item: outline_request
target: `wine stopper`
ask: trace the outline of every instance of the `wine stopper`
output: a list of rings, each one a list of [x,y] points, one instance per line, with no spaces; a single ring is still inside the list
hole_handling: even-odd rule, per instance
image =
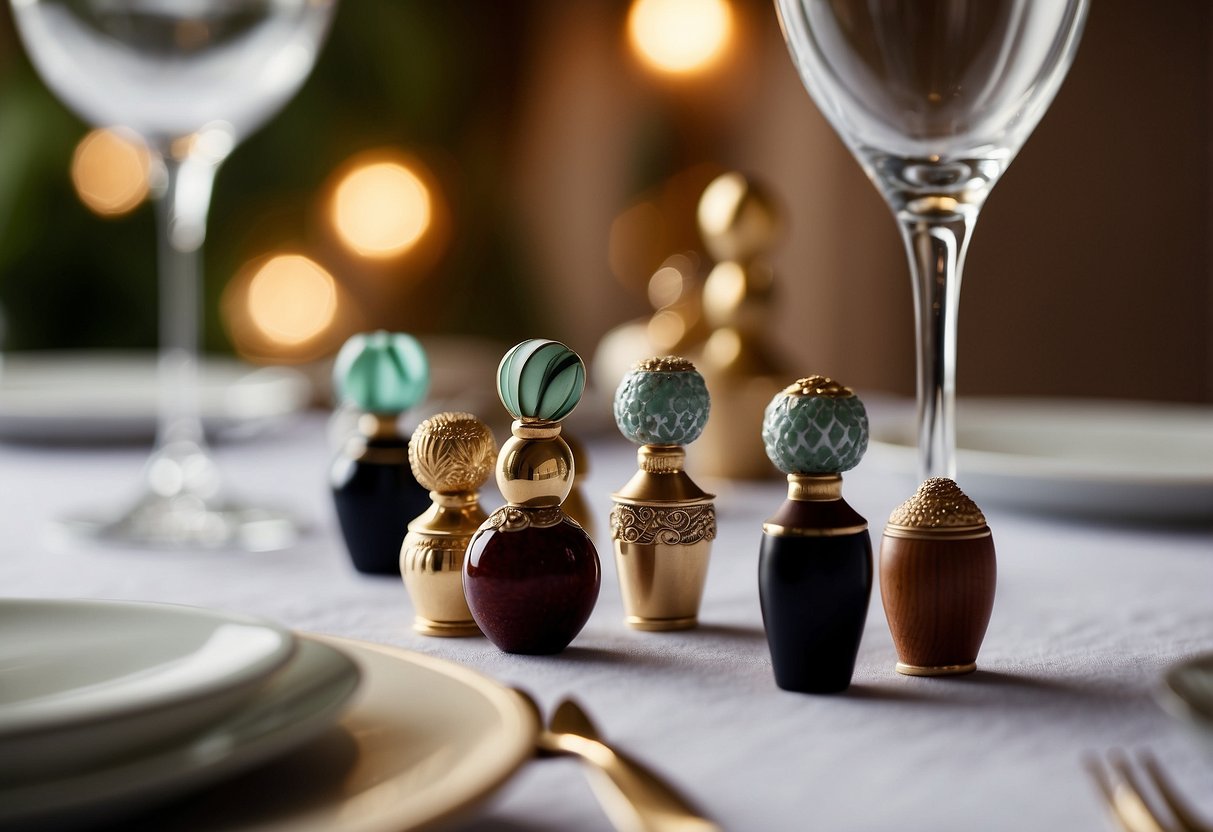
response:
[[[883,534],[880,555],[881,596],[899,659],[895,670],[906,675],[927,676],[965,674],[976,669],[976,660],[993,608],[996,580],[995,551],[991,531],[981,510],[950,478],[927,479],[914,495],[893,512]]]
[[[432,636],[472,636],[480,633],[465,600],[462,584],[463,561],[470,538],[488,517],[479,504],[478,492],[493,469],[497,448],[490,429],[473,414],[445,412],[423,421],[414,431],[407,450],[415,479],[428,490],[432,505],[410,523],[400,553],[400,570],[415,610],[414,630]]]
[[[563,511],[562,504],[572,488],[574,469],[572,453],[560,436],[561,422],[577,405],[585,386],[585,367],[578,355],[560,342],[532,338],[517,345],[504,355],[497,373],[498,395],[513,418],[512,437],[502,447],[497,460],[496,483],[508,503],[489,517],[471,539],[464,563],[463,587],[472,616],[486,636],[505,653],[548,654],[561,652],[581,630],[595,606],[600,586],[600,562],[593,543],[584,530]]]
[[[676,630],[696,627],[716,525],[713,495],[702,491],[683,470],[684,446],[698,438],[707,422],[711,402],[703,379],[689,360],[673,356],[642,360],[623,379],[614,397],[614,415],[618,428],[627,439],[641,446],[637,452],[638,472],[614,495],[610,524],[627,624],[638,630]]]
[[[864,626],[872,582],[872,552],[867,522],[842,499],[842,473],[858,465],[868,445],[868,419],[862,402],[852,391],[828,378],[816,375],[800,379],[775,396],[766,409],[761,433],[768,458],[788,477],[788,499],[764,525],[759,567],[759,586],[763,618],[777,684],[787,690],[815,693],[840,692],[849,686]]]
[[[381,331],[353,335],[339,351],[334,367],[334,386],[342,400],[351,402],[362,412],[358,421],[359,434],[351,439],[338,455],[331,468],[330,483],[341,531],[355,568],[366,573],[399,574],[400,547],[410,520],[428,507],[428,491],[417,482],[409,465],[406,439],[398,428],[399,415],[421,401],[429,386],[428,362],[419,341],[406,334]]]

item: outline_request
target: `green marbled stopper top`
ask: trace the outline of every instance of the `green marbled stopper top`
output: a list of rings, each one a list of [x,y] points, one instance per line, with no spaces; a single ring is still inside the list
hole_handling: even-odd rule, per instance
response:
[[[586,381],[585,365],[576,353],[560,342],[542,339],[532,339],[518,344],[505,354],[498,368],[498,392],[504,406],[515,419],[530,419],[558,421],[566,417],[575,408],[581,397]]]
[[[624,377],[615,394],[613,411],[617,426],[624,436],[636,444],[683,445],[695,441],[701,434],[707,421],[710,408],[710,397],[703,378],[688,360],[672,357],[642,361]]]
[[[776,467],[787,474],[807,475],[842,473],[855,467],[866,451],[869,437],[868,419],[863,402],[848,389],[820,376],[815,376],[800,380],[775,396],[765,410],[762,433],[766,453]]]
[[[333,372],[334,389],[341,400],[351,402],[363,411],[377,413],[400,413],[416,405],[424,398],[429,386],[429,367],[425,351],[416,339],[406,333],[393,333],[381,331],[353,335],[343,346],[337,355]]]

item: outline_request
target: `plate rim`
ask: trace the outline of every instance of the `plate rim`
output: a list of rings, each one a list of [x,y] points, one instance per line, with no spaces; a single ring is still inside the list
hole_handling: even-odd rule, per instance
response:
[[[422,830],[445,824],[483,802],[505,785],[536,753],[536,741],[540,726],[534,713],[510,687],[479,671],[453,661],[392,645],[331,635],[302,631],[300,635],[326,642],[340,649],[349,649],[351,657],[357,660],[359,649],[380,654],[392,659],[428,669],[476,691],[485,697],[505,720],[504,724],[512,723],[515,744],[504,756],[503,762],[491,775],[471,788],[456,801],[445,801],[446,805],[435,808],[406,826],[391,812],[392,817],[381,817],[379,822],[350,826],[360,832],[400,832],[404,830]],[[357,713],[357,702],[346,715]],[[372,676],[363,665],[364,678]]]
[[[124,702],[100,713],[87,711],[65,718],[44,717],[33,722],[24,721],[14,726],[5,718],[4,707],[0,705],[0,740],[26,739],[40,735],[74,730],[112,720],[119,720],[197,703],[212,696],[244,687],[255,687],[286,665],[296,653],[297,641],[292,631],[278,624],[245,614],[185,604],[110,599],[2,598],[0,602],[0,609],[5,607],[117,609],[140,612],[152,611],[174,615],[192,616],[217,623],[233,623],[261,628],[273,633],[279,638],[280,646],[268,657],[239,671],[197,686],[151,698]]]
[[[47,801],[37,802],[37,793],[53,788],[57,795],[65,789],[92,785],[95,791],[97,778],[112,780],[124,767],[143,766],[186,755],[201,742],[207,742],[221,729],[231,730],[231,723],[242,718],[240,709],[198,734],[175,741],[165,746],[110,765],[21,784],[11,790],[8,796],[25,794],[27,803],[7,816],[0,807],[0,828],[12,823],[25,824],[50,818],[54,826],[82,811],[101,812],[107,818],[114,812],[113,807],[134,799],[153,798],[157,793],[168,802],[183,797],[263,764],[274,761],[283,754],[316,738],[338,723],[343,712],[350,704],[364,679],[363,670],[355,658],[339,648],[309,638],[317,646],[336,655],[345,666],[344,672],[329,679],[328,696],[286,727],[279,725],[257,735],[253,751],[247,751],[247,743],[235,747],[244,753],[229,753],[216,758],[199,758],[183,769],[170,767],[171,774],[152,778],[152,786],[146,780],[111,783],[97,796],[69,800],[66,809],[57,801],[55,809],[47,809]],[[278,698],[288,695],[280,691],[272,701],[282,705]],[[32,792],[36,796],[31,808],[28,795]],[[5,796],[5,788],[0,784],[0,797]],[[295,651],[293,658],[299,657],[302,651]]]
[[[983,475],[1013,478],[1029,477],[1060,482],[1080,482],[1095,485],[1129,484],[1159,487],[1213,487],[1213,468],[1203,474],[1199,472],[1106,468],[1067,458],[1050,466],[1051,457],[1037,454],[1007,453],[977,448],[957,447],[957,454],[968,462],[966,467]],[[984,422],[993,417],[1005,417],[1008,408],[1035,415],[1061,409],[1103,413],[1130,410],[1165,414],[1195,424],[1199,415],[1213,420],[1213,407],[1200,403],[1098,398],[1031,396],[965,396],[957,399],[958,412],[966,410]],[[873,421],[871,444],[908,457],[916,452],[914,445],[888,439],[908,417],[913,404],[910,399],[889,405],[888,414],[879,414]]]

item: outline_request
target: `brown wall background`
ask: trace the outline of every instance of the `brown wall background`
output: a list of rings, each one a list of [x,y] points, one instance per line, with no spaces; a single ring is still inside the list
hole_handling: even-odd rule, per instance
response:
[[[1213,223],[1211,6],[1203,0],[1179,0],[1143,10],[1134,0],[1094,0],[1078,57],[1053,106],[987,201],[970,249],[961,304],[959,390],[960,394],[1061,395],[1213,401]],[[713,77],[678,83],[657,80],[620,58],[623,48],[617,10],[611,4],[549,3],[532,38],[525,107],[514,138],[517,162],[509,182],[555,334],[589,355],[605,330],[649,311],[642,297],[611,275],[606,247],[612,221],[636,196],[636,150],[656,112],[673,121],[684,166],[706,161],[749,172],[771,185],[786,209],[786,233],[774,256],[780,298],[773,311],[774,338],[799,370],[827,372],[856,387],[912,394],[914,381],[911,291],[903,251],[888,209],[805,93],[788,57],[770,3],[741,3],[739,49]]]

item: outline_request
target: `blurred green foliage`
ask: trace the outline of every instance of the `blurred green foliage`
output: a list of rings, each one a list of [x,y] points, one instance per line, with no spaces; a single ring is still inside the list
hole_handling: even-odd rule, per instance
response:
[[[496,185],[508,162],[503,136],[520,101],[518,50],[526,49],[527,3],[468,0],[455,4],[397,0],[344,0],[316,68],[298,96],[262,130],[240,145],[218,172],[204,257],[206,308],[205,347],[228,348],[217,314],[218,299],[227,281],[249,259],[287,247],[311,255],[341,278],[342,257],[325,257],[320,204],[327,177],[349,157],[362,150],[392,145],[435,161],[453,216],[453,234],[445,253],[401,309],[371,310],[367,324],[425,331],[509,337],[530,327],[523,248],[517,244],[508,205]],[[126,217],[105,220],[89,212],[74,196],[68,173],[72,150],[88,128],[47,92],[24,57],[5,2],[0,17],[0,304],[8,323],[5,349],[152,347],[156,339],[153,211],[145,204]]]

